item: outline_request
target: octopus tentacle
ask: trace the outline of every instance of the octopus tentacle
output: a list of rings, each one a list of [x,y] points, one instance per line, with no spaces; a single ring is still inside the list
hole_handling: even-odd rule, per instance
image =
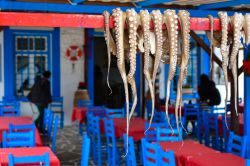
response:
[[[150,24],[151,18],[149,12],[146,10],[141,10],[140,12],[141,24],[143,32],[144,42],[144,74],[146,79],[148,83],[149,88],[152,102],[152,108],[151,112],[155,111],[154,110],[155,104],[154,90],[153,88],[151,75],[150,70],[150,40],[149,42],[150,34]]]
[[[107,83],[108,87],[110,90],[110,94],[112,94],[112,89],[109,82],[109,77],[110,67],[111,59],[110,40],[110,32],[109,27],[110,21],[109,23],[110,13],[108,11],[104,11],[103,13],[104,19],[104,25],[105,23],[104,31],[104,35],[107,47],[108,60],[108,64],[107,79]]]
[[[211,37],[210,46],[210,73],[212,71],[213,67],[213,63],[212,59],[213,55],[213,42],[214,38],[213,40],[214,34],[213,35],[214,27],[214,23],[213,16],[212,15],[208,15],[208,16],[210,23],[210,39]],[[211,74],[212,76],[212,73]]]
[[[233,42],[233,46],[230,58],[230,63],[232,71],[234,83],[235,88],[234,89],[235,97],[236,95],[234,103],[237,116],[238,116],[237,105],[237,71],[237,67],[236,62],[239,49],[241,43],[240,38],[241,40],[241,30],[243,26],[243,20],[244,18],[242,14],[240,13],[235,13],[233,17],[232,15],[231,21],[231,25],[233,30],[234,37]]]
[[[182,40],[181,57],[180,72],[178,82],[177,95],[176,99],[175,112],[178,112],[178,108],[180,109],[179,112],[180,122],[184,130],[187,132],[185,128],[183,126],[181,116],[182,116],[181,111],[181,107],[182,99],[181,94],[182,96],[182,87],[183,81],[186,77],[187,70],[187,66],[189,61],[190,55],[190,16],[189,12],[185,11],[186,10],[182,10],[178,13],[179,19],[179,21],[181,29]]]
[[[156,77],[158,68],[159,68],[160,63],[162,55],[162,39],[163,41],[162,32],[162,28],[163,18],[161,13],[160,10],[153,10],[151,14],[153,19],[154,25],[154,30],[156,37],[156,48],[154,64],[153,71],[152,80],[152,84],[154,92],[153,92],[155,95],[155,89],[154,91]],[[154,110],[153,108],[150,120],[149,127],[150,128],[153,118],[154,114]]]
[[[247,46],[250,42],[250,14],[248,13],[249,14],[245,14],[244,19],[244,25],[245,39],[245,43]]]
[[[227,129],[228,127],[226,118],[227,114],[226,109],[227,111],[227,107],[228,89],[228,74],[227,70],[229,61],[229,56],[228,58],[229,52],[229,48],[227,44],[228,42],[228,28],[229,20],[228,16],[226,12],[218,12],[219,20],[220,18],[221,23],[222,31],[221,29],[222,36],[220,48],[221,53],[222,57],[222,67],[224,75],[225,85],[226,94],[225,101],[225,122]]]
[[[170,40],[170,56],[169,54],[170,59],[168,75],[167,86],[166,98],[165,107],[166,115],[168,123],[171,129],[173,130],[172,126],[171,126],[168,114],[168,106],[170,91],[170,83],[174,76],[176,71],[177,59],[177,41],[178,33],[177,29],[178,27],[177,22],[178,24],[177,16],[174,10],[166,10],[164,13],[164,21],[167,27],[168,32],[168,36]],[[176,122],[178,130],[179,130],[178,116],[178,112],[175,112],[176,118]]]
[[[126,11],[127,17],[127,22],[129,34],[129,56],[130,66],[130,70],[127,76],[127,78],[128,82],[131,86],[133,97],[133,103],[129,117],[129,121],[130,120],[134,112],[135,108],[137,104],[137,93],[135,81],[134,76],[136,69],[136,52],[137,46],[136,35],[138,24],[137,18],[137,14],[134,9],[129,9]]]
[[[117,56],[117,66],[122,78],[124,86],[126,103],[126,109],[127,127],[127,143],[128,143],[129,125],[129,99],[128,88],[126,72],[125,68],[125,64],[124,47],[124,25],[126,16],[123,13],[120,8],[116,8],[115,10],[114,8],[112,15],[114,19],[115,38],[116,42]]]

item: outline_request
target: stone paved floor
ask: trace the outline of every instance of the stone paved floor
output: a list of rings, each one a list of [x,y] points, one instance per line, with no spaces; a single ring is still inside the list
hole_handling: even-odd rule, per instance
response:
[[[81,155],[82,139],[78,132],[78,128],[74,125],[71,126],[67,126],[62,129],[58,128],[57,141],[56,150],[56,154],[59,159],[61,163],[61,166],[80,166]],[[92,160],[90,158],[89,162],[89,166],[94,165]]]

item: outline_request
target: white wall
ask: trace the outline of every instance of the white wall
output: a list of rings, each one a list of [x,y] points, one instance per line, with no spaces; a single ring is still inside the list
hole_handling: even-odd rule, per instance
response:
[[[67,49],[68,48],[72,45],[76,45],[82,48],[82,47],[84,43],[84,32],[82,28],[61,28],[60,31],[60,45],[61,65],[61,94],[64,98],[65,123],[65,125],[67,125],[71,123],[70,119],[72,111],[73,105],[73,101],[74,93],[76,90],[80,81],[84,81],[84,58],[80,59],[74,66],[74,72],[72,62],[65,58],[65,54]]]
[[[1,61],[0,68],[1,75],[0,86],[0,100],[4,95],[4,71],[3,73],[4,67],[4,63],[3,48],[4,48],[3,45],[3,31],[1,31],[0,34],[0,51],[1,49],[0,56],[1,60],[0,63]]]

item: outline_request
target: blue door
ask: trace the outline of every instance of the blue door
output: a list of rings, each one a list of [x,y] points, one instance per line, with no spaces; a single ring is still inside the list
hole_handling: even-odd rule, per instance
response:
[[[14,83],[14,87],[15,95],[19,97],[27,96],[27,95],[30,91],[30,90],[34,83],[37,76],[42,74],[44,70],[51,70],[50,65],[50,47],[51,39],[49,33],[24,33],[16,32],[13,34],[14,40],[13,39],[14,45],[14,70],[15,74]]]

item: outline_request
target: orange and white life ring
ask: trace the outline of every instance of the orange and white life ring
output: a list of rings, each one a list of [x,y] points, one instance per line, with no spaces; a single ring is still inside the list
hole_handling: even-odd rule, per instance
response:
[[[82,56],[82,50],[77,46],[73,45],[69,47],[66,52],[66,58],[73,62],[75,62],[79,60]]]

